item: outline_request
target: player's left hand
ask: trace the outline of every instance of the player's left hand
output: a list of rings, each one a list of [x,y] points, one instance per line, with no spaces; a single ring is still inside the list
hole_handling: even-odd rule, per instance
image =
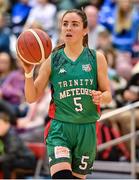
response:
[[[102,93],[103,92],[99,91],[92,90],[92,101],[95,103],[93,104],[100,105],[102,101]]]

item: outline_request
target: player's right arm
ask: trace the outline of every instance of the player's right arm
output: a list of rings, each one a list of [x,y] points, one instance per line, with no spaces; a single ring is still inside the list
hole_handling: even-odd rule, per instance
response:
[[[39,71],[37,78],[36,78],[34,82],[33,78],[25,78],[25,93],[26,101],[30,103],[32,103],[38,100],[42,95],[43,94],[46,87],[49,81],[49,79],[51,71],[51,59],[49,58],[42,63],[40,68]]]

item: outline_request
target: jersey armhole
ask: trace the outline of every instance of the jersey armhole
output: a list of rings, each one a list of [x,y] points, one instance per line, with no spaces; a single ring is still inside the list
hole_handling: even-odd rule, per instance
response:
[[[52,52],[51,57],[51,70],[50,81],[52,76],[52,75],[54,71],[54,63],[56,56],[58,53],[58,51],[54,51],[56,52]]]
[[[95,68],[95,76],[97,84],[97,90],[98,88],[98,81],[97,68],[97,59],[96,50],[92,49],[89,49],[90,53],[91,54],[93,58],[92,58],[94,62]]]

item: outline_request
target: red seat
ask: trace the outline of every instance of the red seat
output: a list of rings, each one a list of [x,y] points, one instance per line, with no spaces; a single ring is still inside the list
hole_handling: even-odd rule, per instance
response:
[[[43,165],[44,160],[46,153],[46,148],[44,144],[42,143],[35,143],[29,142],[31,143],[27,143],[27,145],[32,151],[37,159],[37,163],[34,176],[35,178],[39,177],[41,170],[41,169]]]
[[[45,155],[46,149],[45,145],[42,143],[36,143],[32,142],[34,143],[30,142],[28,143],[27,144],[27,145],[32,151],[37,159],[44,159]]]
[[[42,143],[30,142],[28,142],[26,143],[29,148],[31,149],[35,156],[37,160],[36,169],[35,167],[35,172],[32,172],[32,170],[25,170],[20,168],[16,168],[12,173],[12,179],[16,179],[16,174],[20,174],[24,173],[22,174],[30,173],[34,173],[34,178],[35,178],[39,177],[43,164],[45,158],[46,152],[46,148],[44,144]]]
[[[3,179],[3,173],[4,172],[0,171],[0,179]]]

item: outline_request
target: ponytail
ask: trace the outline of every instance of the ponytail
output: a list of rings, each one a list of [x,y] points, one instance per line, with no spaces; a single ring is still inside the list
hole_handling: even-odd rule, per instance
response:
[[[88,47],[88,34],[86,34],[83,38],[83,45],[84,47]]]

